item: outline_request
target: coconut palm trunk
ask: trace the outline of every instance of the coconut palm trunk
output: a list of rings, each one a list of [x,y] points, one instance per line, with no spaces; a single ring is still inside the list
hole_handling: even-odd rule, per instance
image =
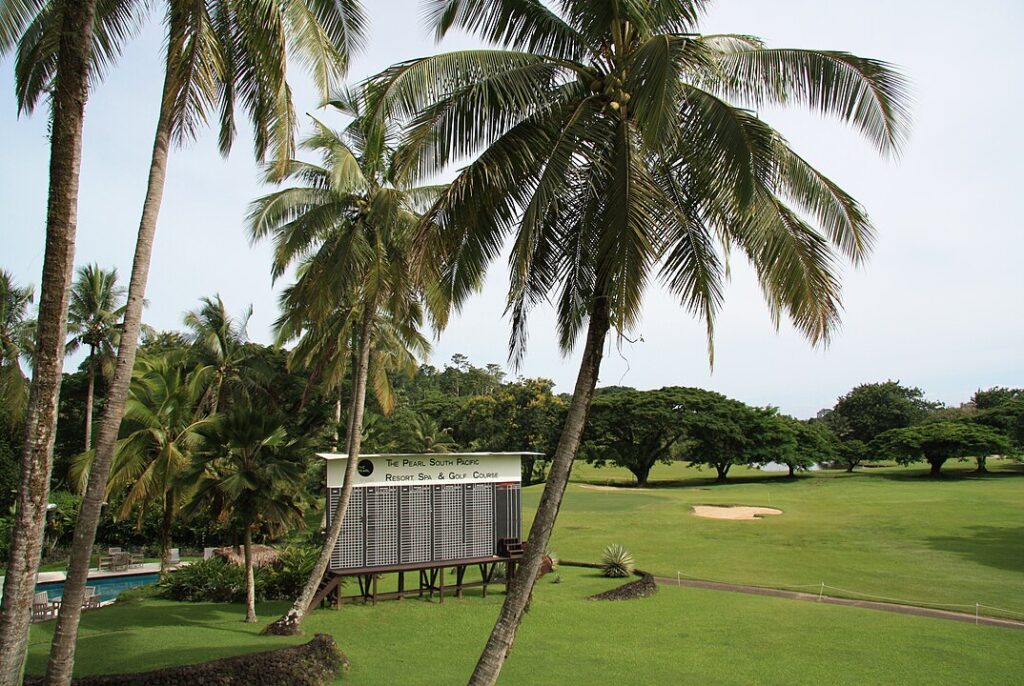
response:
[[[607,299],[598,297],[592,306],[586,342],[576,384],[564,427],[529,535],[524,556],[511,583],[499,616],[469,682],[473,686],[489,686],[496,683],[503,664],[511,648],[523,614],[527,608],[560,506],[590,409],[601,363],[604,343],[609,327],[609,308]]]
[[[73,271],[84,111],[88,93],[89,61],[96,2],[91,0],[66,3],[63,12],[55,86],[52,98],[51,146],[45,251],[41,284],[35,364],[27,411],[21,460],[21,474],[0,612],[0,686],[13,686],[21,683],[37,569],[42,545],[67,327],[67,310]]]
[[[160,575],[162,579],[167,575],[170,570],[170,565],[171,531],[173,522],[174,506],[172,490],[164,494],[164,500],[163,513],[160,532],[161,536],[161,552]]]
[[[87,390],[85,412],[84,441],[84,450],[88,452],[91,448],[92,420],[94,403],[95,383],[95,357],[96,359],[95,347],[91,346],[88,362],[87,371]]]
[[[243,533],[243,541],[244,559],[246,582],[246,623],[253,623],[257,622],[257,618],[255,610],[255,585],[252,552],[252,534],[250,525],[246,524]]]
[[[70,685],[76,641],[89,565],[116,442],[131,379],[141,326],[141,318],[156,227],[163,194],[172,130],[171,98],[174,94],[171,84],[171,73],[166,73],[152,157],[146,196],[139,228],[117,360],[96,440],[96,452],[76,526],[61,607],[53,639],[45,683],[51,686]]]
[[[286,614],[265,628],[264,633],[276,635],[295,635],[301,633],[301,623],[305,616],[329,564],[331,555],[338,541],[352,494],[356,464],[360,455],[363,419],[374,315],[376,306],[376,301],[372,298],[366,303],[359,334],[359,346],[357,363],[354,368],[355,377],[348,423],[348,457],[338,504],[334,517],[321,553],[299,597]]]

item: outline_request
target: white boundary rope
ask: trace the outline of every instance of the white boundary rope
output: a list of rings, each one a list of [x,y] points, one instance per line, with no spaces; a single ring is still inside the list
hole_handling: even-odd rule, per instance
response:
[[[920,607],[941,609],[964,608],[975,608],[976,622],[980,617],[997,618],[1001,617],[988,613],[982,613],[981,609],[993,610],[998,612],[1016,616],[1024,617],[1024,612],[998,607],[976,602],[968,604],[942,603],[907,599],[871,594],[829,585],[824,582],[813,584],[784,584],[768,586],[761,584],[754,584],[726,581],[722,581],[687,575],[677,570],[677,585],[681,585],[682,579],[737,586],[744,586],[769,590],[810,589],[818,589],[818,600],[828,597],[844,598],[855,600],[860,598],[913,607]],[[827,589],[841,593],[845,596],[828,596],[823,592]]]

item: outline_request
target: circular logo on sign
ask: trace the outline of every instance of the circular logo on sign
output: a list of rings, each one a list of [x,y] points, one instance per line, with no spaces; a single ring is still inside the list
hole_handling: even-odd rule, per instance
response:
[[[374,467],[373,462],[367,459],[362,459],[357,465],[357,470],[360,475],[366,477],[371,475],[373,471]]]

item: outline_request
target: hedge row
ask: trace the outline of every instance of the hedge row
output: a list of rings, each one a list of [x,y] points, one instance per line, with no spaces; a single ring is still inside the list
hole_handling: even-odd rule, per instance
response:
[[[318,634],[306,644],[281,649],[226,658],[198,664],[178,666],[142,673],[94,676],[73,680],[74,686],[179,686],[183,684],[202,686],[323,686],[332,683],[338,673],[348,662],[330,635]],[[42,677],[27,677],[23,683],[27,686],[42,686]]]

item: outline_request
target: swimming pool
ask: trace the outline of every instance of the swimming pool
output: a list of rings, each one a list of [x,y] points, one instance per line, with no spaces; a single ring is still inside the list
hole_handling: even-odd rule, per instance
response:
[[[86,586],[97,587],[101,602],[106,602],[115,599],[121,592],[130,588],[156,583],[159,579],[159,574],[150,573],[146,574],[134,574],[87,579]],[[64,581],[37,583],[35,590],[39,592],[45,591],[50,600],[63,595]]]

